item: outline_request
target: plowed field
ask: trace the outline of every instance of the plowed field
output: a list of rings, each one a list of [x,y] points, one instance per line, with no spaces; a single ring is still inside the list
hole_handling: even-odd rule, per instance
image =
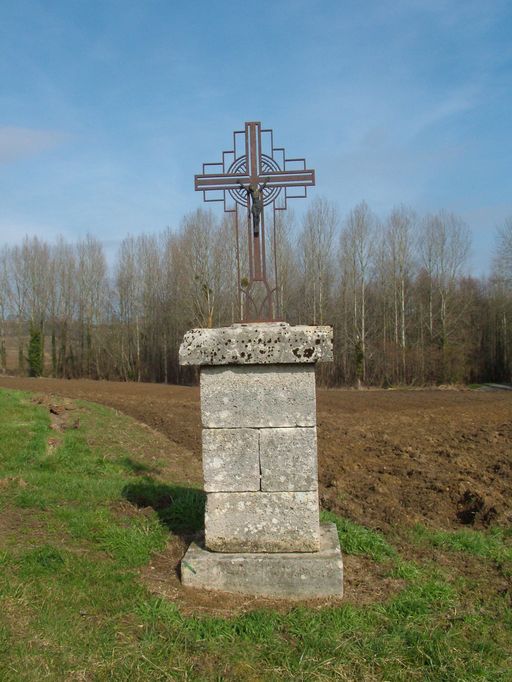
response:
[[[420,521],[439,528],[476,527],[512,524],[512,392],[463,390],[320,390],[318,394],[318,420],[320,491],[322,506],[364,525],[384,530]],[[160,432],[180,447],[184,477],[197,477],[200,449],[199,394],[198,388],[159,385],[77,380],[29,379],[0,377],[0,386],[88,400],[106,404],[132,416]]]

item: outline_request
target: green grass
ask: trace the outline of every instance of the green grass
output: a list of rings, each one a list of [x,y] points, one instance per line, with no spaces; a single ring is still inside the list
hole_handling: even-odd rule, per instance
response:
[[[435,547],[457,552],[463,552],[498,563],[507,575],[512,576],[512,529],[494,528],[484,531],[480,531],[469,529],[449,532],[429,529],[419,525],[413,528],[412,533],[413,540],[430,544]]]
[[[321,521],[335,523],[339,535],[341,547],[343,552],[354,555],[367,555],[375,561],[380,562],[396,556],[396,552],[381,534],[369,529],[354,523],[347,519],[341,518],[331,512],[326,511],[322,511],[321,516]]]
[[[202,527],[205,495],[199,490],[152,476],[155,469],[141,454],[152,436],[131,420],[103,407],[81,403],[80,429],[65,431],[60,447],[47,452],[46,439],[52,435],[46,410],[31,403],[28,394],[0,390],[0,680],[10,682],[44,680],[349,680],[512,681],[512,621],[509,593],[486,593],[484,584],[472,581],[470,597],[463,575],[458,576],[430,561],[410,559],[418,545],[434,547],[435,551],[478,556],[488,570],[509,565],[511,533],[507,530],[449,533],[416,527],[411,535],[406,557],[394,547],[392,538],[324,511],[322,519],[336,523],[345,557],[360,556],[375,566],[376,580],[396,580],[399,584],[391,597],[364,605],[348,602],[321,608],[298,606],[287,611],[262,608],[225,618],[206,614],[188,615],[172,600],[152,595],[140,580],[139,569],[147,565],[153,552],[162,551],[170,534],[189,534]]]

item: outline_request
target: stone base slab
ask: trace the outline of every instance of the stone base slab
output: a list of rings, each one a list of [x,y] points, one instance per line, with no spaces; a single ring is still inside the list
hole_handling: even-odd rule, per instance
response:
[[[222,553],[210,552],[195,542],[191,544],[181,563],[181,580],[185,586],[217,591],[273,598],[300,599],[339,597],[343,596],[343,564],[338,535],[335,524],[321,524],[321,532],[320,551],[312,553]]]

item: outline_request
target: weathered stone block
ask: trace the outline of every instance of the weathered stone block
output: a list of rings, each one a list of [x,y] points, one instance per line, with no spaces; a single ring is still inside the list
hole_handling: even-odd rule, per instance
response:
[[[255,429],[242,429],[203,429],[202,436],[202,450],[204,481],[204,489],[208,492],[243,491],[260,491],[259,436],[259,431]]]
[[[231,326],[211,329],[194,329],[187,332],[179,350],[179,361],[181,365],[195,365],[260,364],[294,364],[315,363],[319,361],[333,361],[332,326],[291,326],[287,323],[260,323],[236,324]]]
[[[295,428],[273,428],[260,430],[260,447],[261,491],[312,491],[318,488],[316,427],[297,427]]]
[[[201,415],[203,426],[209,428],[316,426],[316,401],[314,365],[276,365],[274,366],[255,366],[205,367],[201,369],[200,387],[201,391]]]
[[[316,492],[253,492],[241,493],[209,493],[207,497],[205,520],[205,538],[206,546],[210,551],[227,552],[298,552],[317,551],[319,547],[319,517],[318,496]]]
[[[276,598],[299,599],[334,597],[341,597],[343,593],[343,565],[338,536],[334,524],[326,524],[321,526],[319,551],[312,553],[276,553],[272,554],[250,553],[220,553],[210,552],[194,542],[190,547],[181,563],[181,578],[184,585],[199,588],[242,594]]]

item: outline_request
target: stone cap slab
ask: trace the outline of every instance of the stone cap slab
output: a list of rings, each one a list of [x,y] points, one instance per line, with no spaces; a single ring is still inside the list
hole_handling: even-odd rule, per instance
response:
[[[216,365],[287,364],[300,364],[333,361],[333,331],[331,326],[310,326],[302,325],[292,326],[287,323],[275,322],[271,323],[243,323],[217,328],[198,328],[187,331],[179,350],[179,365],[212,366]]]

